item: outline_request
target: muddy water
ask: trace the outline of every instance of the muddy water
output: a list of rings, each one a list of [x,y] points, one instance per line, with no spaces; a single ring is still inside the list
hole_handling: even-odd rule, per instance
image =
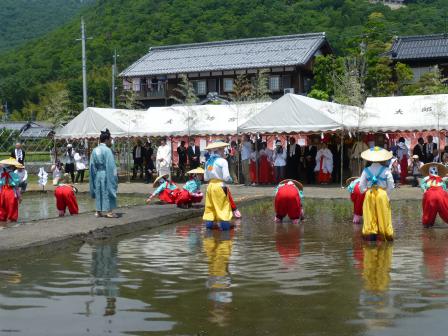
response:
[[[420,204],[416,202],[393,202],[396,241],[392,244],[366,245],[361,241],[359,227],[351,225],[351,208],[348,201],[313,201],[308,199],[305,204],[307,220],[299,225],[273,223],[270,204],[262,203],[243,210],[244,217],[234,232],[206,232],[199,221],[185,222],[122,240],[83,246],[78,250],[59,252],[54,256],[30,260],[18,260],[13,263],[0,263],[0,335],[121,335],[424,335],[445,335],[448,324],[448,287],[445,268],[448,255],[448,230],[439,222],[434,229],[423,230],[419,222]]]

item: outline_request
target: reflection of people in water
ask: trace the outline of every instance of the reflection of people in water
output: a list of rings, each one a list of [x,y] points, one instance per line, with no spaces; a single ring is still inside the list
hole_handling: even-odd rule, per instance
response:
[[[353,261],[353,265],[356,270],[361,271],[363,270],[363,261],[364,257],[363,246],[363,238],[361,234],[360,226],[356,225],[354,229],[353,240],[352,253]]]
[[[228,312],[226,309],[226,304],[232,302],[232,292],[228,290],[231,284],[231,281],[228,268],[232,249],[232,245],[233,231],[207,231],[203,241],[203,247],[208,259],[208,269],[209,277],[207,283],[207,287],[210,288],[209,298],[214,304],[211,310],[211,316],[210,320],[221,326],[225,326]]]
[[[393,249],[391,244],[384,243],[386,244],[374,245],[363,245],[363,252],[364,256],[363,263],[363,277],[365,290],[372,292],[383,292],[388,290],[390,279],[390,275],[389,275],[391,266]]]
[[[392,260],[393,248],[391,243],[385,243],[370,245],[364,244],[362,249],[363,257],[362,264],[363,270],[362,269],[363,289],[360,293],[360,315],[368,326],[372,327],[376,326],[381,328],[389,325],[395,316],[395,310],[393,306],[393,297],[389,294],[390,272]]]
[[[424,268],[424,275],[428,278],[434,280],[441,280],[445,279],[445,271],[446,261],[448,257],[448,233],[443,232],[441,233],[436,231],[430,230],[425,230],[422,234],[422,245]]]
[[[118,286],[115,279],[118,275],[117,256],[117,244],[109,245],[101,245],[94,246],[92,253],[92,274],[95,279],[95,294],[105,296],[106,298],[105,316],[114,315],[116,308],[116,298],[118,295]]]
[[[295,265],[300,254],[300,240],[303,226],[297,225],[289,225],[278,224],[276,227],[276,247],[279,254],[285,266],[289,267]]]

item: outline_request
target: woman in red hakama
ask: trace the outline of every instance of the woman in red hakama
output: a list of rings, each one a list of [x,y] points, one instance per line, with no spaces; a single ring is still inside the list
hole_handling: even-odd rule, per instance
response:
[[[279,183],[276,190],[276,194],[274,202],[276,216],[275,217],[275,222],[281,222],[283,218],[287,216],[291,219],[293,223],[298,223],[299,219],[303,218],[303,211],[301,201],[303,193],[302,191],[303,187],[299,182],[292,180],[284,180]]]
[[[19,185],[20,180],[18,176],[14,171],[17,168],[23,168],[25,167],[13,158],[8,159],[0,161],[0,165],[2,166],[0,180],[0,221],[16,222],[18,219],[18,212],[19,204],[21,196]]]

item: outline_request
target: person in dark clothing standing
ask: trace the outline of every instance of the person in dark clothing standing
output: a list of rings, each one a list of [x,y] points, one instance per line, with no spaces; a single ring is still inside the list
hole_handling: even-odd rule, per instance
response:
[[[136,146],[134,146],[132,155],[133,155],[134,166],[133,169],[133,174],[132,179],[135,179],[137,174],[138,170],[140,170],[140,177],[142,180],[143,176],[143,160],[145,156],[144,150],[145,151],[144,147],[142,145],[141,140],[137,140],[137,142]]]
[[[188,159],[190,167],[190,169],[194,169],[200,166],[200,150],[199,146],[195,145],[195,142],[193,138],[191,141],[190,139],[190,145],[187,150]]]
[[[299,166],[300,162],[301,150],[300,145],[296,144],[296,140],[293,137],[289,139],[289,143],[287,146],[286,170],[286,177],[290,179],[298,180],[299,176]]]
[[[307,182],[309,184],[315,184],[315,175],[314,171],[316,164],[316,160],[315,160],[317,153],[317,148],[314,144],[310,144],[305,147],[304,156],[305,158],[304,163],[306,172]]]
[[[419,139],[418,137],[418,142],[414,148],[413,149],[413,155],[418,155],[421,162],[426,162],[424,147],[424,140],[421,136]]]
[[[22,148],[22,147],[21,143],[17,142],[14,149],[11,152],[11,157],[15,158],[17,161],[23,165],[25,160],[25,152]]]
[[[433,143],[433,138],[430,134],[427,138],[427,143],[424,144],[423,148],[425,159],[424,163],[428,163],[433,162],[435,152],[437,152],[438,148],[436,143]]]
[[[75,152],[72,145],[68,143],[67,147],[67,151],[64,155],[65,167],[65,173],[70,174],[72,182],[73,183],[75,183],[75,162],[74,158]]]
[[[153,149],[150,142],[147,142],[144,147],[144,152],[145,178],[145,183],[149,184],[151,182],[153,171],[154,173],[155,168],[153,160]]]
[[[181,143],[179,147],[177,148],[178,158],[178,165],[179,171],[178,173],[180,178],[183,179],[184,179],[186,170],[187,162],[187,149],[185,146],[185,141],[181,141]]]

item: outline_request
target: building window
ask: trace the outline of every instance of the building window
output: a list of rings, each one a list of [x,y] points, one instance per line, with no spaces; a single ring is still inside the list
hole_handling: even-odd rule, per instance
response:
[[[207,93],[207,89],[206,80],[200,80],[196,81],[193,81],[193,87],[197,95],[206,95]]]
[[[278,91],[280,91],[280,76],[270,76],[269,79],[269,90],[273,92]]]
[[[232,92],[233,90],[233,86],[234,80],[230,78],[224,78],[223,83],[223,88],[224,92]]]

